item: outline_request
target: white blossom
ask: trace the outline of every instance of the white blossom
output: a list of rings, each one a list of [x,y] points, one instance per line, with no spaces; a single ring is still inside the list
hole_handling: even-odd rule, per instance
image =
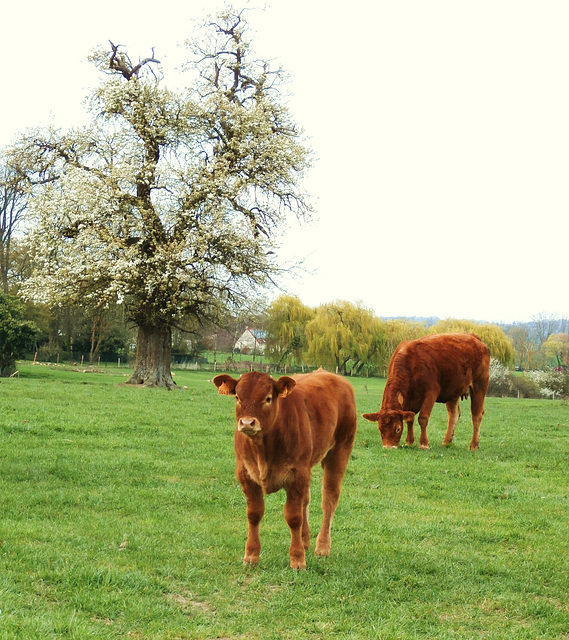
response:
[[[209,58],[202,58],[197,84],[179,92],[169,91],[159,73],[134,73],[130,79],[108,70],[109,53],[95,52],[91,59],[107,73],[106,80],[90,95],[89,106],[94,118],[89,128],[67,132],[47,131],[24,138],[15,152],[36,183],[31,206],[34,225],[31,235],[35,269],[24,290],[29,297],[49,304],[72,303],[98,306],[124,300],[135,323],[168,324],[181,315],[211,312],[213,307],[248,294],[279,271],[273,259],[277,233],[289,210],[304,218],[311,212],[298,183],[309,163],[309,154],[301,141],[301,133],[277,98],[273,83],[279,76],[255,61],[244,67],[238,88],[218,45]],[[211,75],[216,60],[221,69],[217,85]],[[247,53],[249,42],[235,40]]]

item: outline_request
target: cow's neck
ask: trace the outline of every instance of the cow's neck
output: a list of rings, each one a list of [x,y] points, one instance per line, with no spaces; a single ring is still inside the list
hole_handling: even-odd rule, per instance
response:
[[[408,410],[410,401],[410,394],[409,383],[403,378],[398,378],[391,376],[388,380],[385,387],[382,403],[382,408],[389,410]]]
[[[261,436],[251,441],[251,449],[253,453],[258,470],[259,475],[261,482],[266,482],[269,472],[269,465],[267,459],[266,436]]]
[[[282,444],[276,440],[274,433],[270,432],[261,436],[250,439],[250,452],[252,456],[252,461],[256,465],[258,478],[263,485],[270,484],[270,475],[280,466],[276,463],[283,457],[284,452]]]

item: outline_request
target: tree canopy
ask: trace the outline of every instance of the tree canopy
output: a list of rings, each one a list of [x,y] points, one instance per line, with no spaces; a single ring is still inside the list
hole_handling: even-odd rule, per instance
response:
[[[550,334],[543,346],[546,356],[555,360],[555,364],[558,369],[569,367],[569,335],[565,333]]]
[[[282,295],[271,303],[267,311],[267,318],[266,327],[268,334],[267,343],[268,355],[280,364],[300,363],[307,346],[305,332],[305,326],[314,316],[314,311],[305,305],[296,297],[288,295]]]
[[[166,88],[155,53],[135,63],[117,44],[94,52],[92,60],[104,74],[104,81],[89,95],[90,125],[66,132],[51,129],[28,133],[13,149],[12,160],[35,186],[31,206],[34,228],[32,239],[34,272],[25,285],[28,297],[52,304],[74,303],[100,308],[117,301],[125,304],[127,316],[138,328],[137,357],[131,382],[172,386],[170,355],[172,328],[189,316],[200,321],[216,319],[221,311],[238,305],[280,273],[274,252],[278,230],[290,211],[301,219],[309,216],[310,207],[298,184],[309,164],[309,151],[301,142],[302,133],[279,98],[283,73],[254,58],[243,13],[231,9],[208,22],[191,45],[187,89],[176,91]]]
[[[361,305],[345,301],[338,301],[322,305],[316,309],[315,316],[306,326],[306,333],[308,340],[308,353],[312,361],[342,373],[346,374],[346,366],[349,360],[360,361],[367,361],[376,336],[377,326],[374,322],[374,316],[372,312]]]
[[[36,325],[32,322],[24,319],[24,312],[22,303],[17,299],[0,292],[0,376],[10,375],[15,369],[15,360],[23,355],[26,351],[31,349],[38,332]]]

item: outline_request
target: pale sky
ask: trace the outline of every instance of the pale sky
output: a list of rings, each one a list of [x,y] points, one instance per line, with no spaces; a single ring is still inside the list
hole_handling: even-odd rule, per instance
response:
[[[360,301],[380,316],[433,316],[495,321],[527,321],[540,313],[569,318],[569,3],[565,0],[358,0],[347,2],[314,0],[268,0],[268,9],[249,14],[258,55],[275,60],[291,73],[289,106],[296,121],[303,127],[317,160],[302,187],[312,196],[316,218],[314,225],[300,228],[293,220],[283,239],[282,261],[305,257],[308,272],[287,286],[309,307],[336,300]],[[9,144],[20,130],[51,122],[64,127],[81,121],[81,101],[98,79],[97,71],[85,60],[93,47],[111,41],[125,45],[132,59],[149,55],[153,46],[167,73],[185,56],[179,45],[190,34],[192,18],[213,10],[222,3],[186,0],[81,3],[61,0],[33,0],[2,7],[3,53],[0,146]]]

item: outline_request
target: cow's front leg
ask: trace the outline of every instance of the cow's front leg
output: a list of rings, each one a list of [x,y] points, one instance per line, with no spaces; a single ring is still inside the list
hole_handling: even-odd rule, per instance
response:
[[[411,446],[413,445],[415,441],[414,432],[414,418],[406,421],[407,428],[406,445],[407,446]]]
[[[265,507],[263,491],[260,486],[250,479],[244,467],[237,475],[247,502],[248,533],[243,562],[246,564],[258,564],[261,548],[259,530]]]
[[[427,427],[429,419],[429,415],[423,415],[422,409],[418,419],[421,431],[420,435],[420,439],[419,444],[421,449],[430,449],[429,445],[427,433]]]
[[[284,517],[291,531],[290,560],[290,565],[292,569],[306,569],[305,552],[305,546],[303,538],[303,524],[305,520],[309,488],[309,480],[303,479],[297,479],[294,484],[286,488],[287,497],[284,508]]]
[[[421,449],[429,449],[429,444],[427,434],[427,427],[429,419],[437,397],[438,393],[425,397],[425,398],[421,407],[418,419],[421,431],[419,444]]]

